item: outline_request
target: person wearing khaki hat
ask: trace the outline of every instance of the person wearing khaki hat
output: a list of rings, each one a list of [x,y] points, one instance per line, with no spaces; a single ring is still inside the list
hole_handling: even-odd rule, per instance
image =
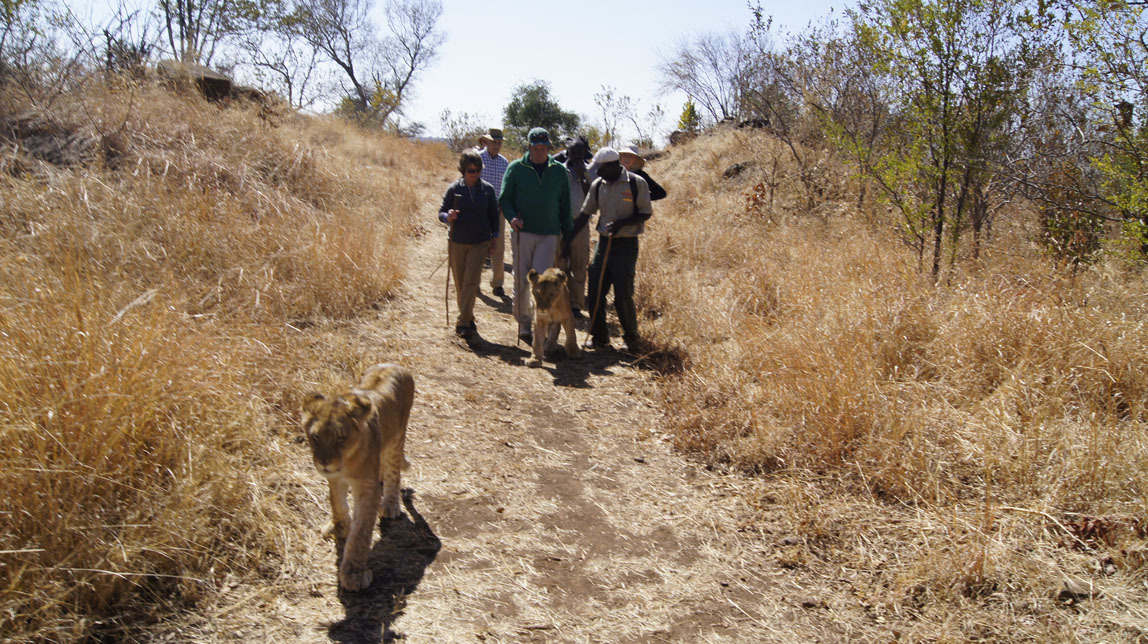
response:
[[[500,154],[504,136],[501,129],[491,128],[479,137],[479,143],[483,148],[479,155],[483,162],[481,179],[493,186],[496,195],[500,193],[503,177],[510,162]],[[505,265],[505,220],[500,216],[499,230],[491,241],[490,254],[491,278],[490,283],[493,295],[500,298],[505,297],[504,285]]]
[[[496,142],[500,143],[503,141],[504,137],[502,130],[497,128],[490,128],[488,132],[484,133],[479,136],[479,142],[484,146],[490,142]]]
[[[645,160],[641,155],[637,146],[632,143],[623,147],[618,150],[623,167],[628,171],[642,177],[646,182],[649,188],[651,201],[656,201],[665,198],[667,194],[666,190],[650,177],[643,169],[645,164]]]

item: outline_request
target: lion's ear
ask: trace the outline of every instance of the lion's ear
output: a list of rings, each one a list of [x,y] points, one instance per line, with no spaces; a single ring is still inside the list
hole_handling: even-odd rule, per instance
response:
[[[321,405],[327,400],[321,393],[315,392],[310,392],[303,398],[302,408],[304,413],[313,415],[319,410]]]
[[[361,421],[367,417],[370,413],[372,408],[371,401],[365,397],[354,394],[349,394],[343,397],[347,405],[349,414],[357,421]]]
[[[532,268],[528,273],[527,276],[531,284],[537,283],[539,276],[536,270]]]

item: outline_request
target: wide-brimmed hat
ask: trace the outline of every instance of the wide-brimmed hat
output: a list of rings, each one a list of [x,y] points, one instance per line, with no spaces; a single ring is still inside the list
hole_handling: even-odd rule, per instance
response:
[[[639,158],[643,158],[642,157],[637,146],[633,144],[630,144],[623,146],[618,149],[619,154],[630,154]]]
[[[502,130],[497,128],[490,128],[488,132],[479,136],[479,142],[488,141],[500,142],[504,139]]]
[[[636,157],[636,161],[631,165],[634,170],[640,170],[643,165],[644,167],[645,160],[639,152],[639,150],[637,146],[633,144],[628,144],[618,149],[618,154],[627,154]]]

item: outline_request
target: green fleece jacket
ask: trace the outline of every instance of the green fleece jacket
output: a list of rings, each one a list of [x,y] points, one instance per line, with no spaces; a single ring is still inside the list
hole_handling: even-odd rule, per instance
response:
[[[508,222],[518,218],[522,220],[524,232],[542,235],[566,235],[573,229],[567,169],[550,155],[547,160],[547,165],[541,177],[529,161],[527,154],[509,164],[503,179],[499,200],[504,216]]]

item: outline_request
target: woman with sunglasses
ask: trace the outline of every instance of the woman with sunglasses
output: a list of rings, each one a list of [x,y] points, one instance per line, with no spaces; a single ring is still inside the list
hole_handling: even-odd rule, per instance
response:
[[[446,189],[439,212],[439,221],[449,225],[448,263],[455,282],[458,312],[454,333],[465,338],[471,337],[477,329],[473,314],[484,262],[490,252],[491,240],[498,234],[500,217],[498,199],[492,186],[480,178],[483,163],[479,154],[474,149],[462,152],[459,161],[460,179]]]

